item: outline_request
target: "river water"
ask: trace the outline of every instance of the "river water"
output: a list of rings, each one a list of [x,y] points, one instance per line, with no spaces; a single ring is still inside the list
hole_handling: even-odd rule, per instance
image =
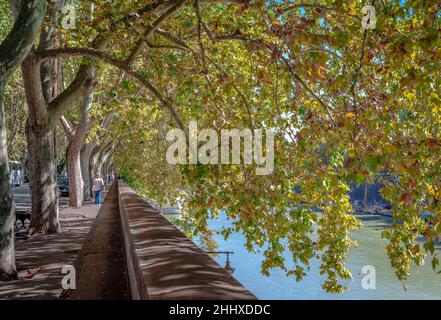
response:
[[[219,245],[218,251],[231,251],[235,252],[230,257],[231,266],[236,269],[232,275],[260,299],[441,299],[441,274],[437,275],[431,268],[429,260],[423,267],[412,266],[410,279],[407,283],[407,290],[404,290],[402,282],[397,281],[389,263],[385,250],[386,241],[380,238],[381,231],[390,226],[391,218],[374,215],[359,215],[357,216],[363,223],[363,227],[352,233],[352,238],[358,240],[359,247],[352,250],[347,260],[347,264],[353,275],[353,280],[349,282],[349,291],[342,294],[334,294],[326,293],[321,287],[324,277],[319,274],[319,260],[312,260],[310,270],[301,282],[296,282],[295,277],[287,277],[282,270],[273,270],[268,278],[260,273],[263,258],[261,254],[248,252],[244,245],[245,241],[243,235],[237,233],[233,234],[225,241],[221,235],[216,235],[215,239]],[[367,275],[361,273],[364,265],[369,265],[375,267],[375,289],[362,289],[362,279]],[[225,216],[220,215],[219,219],[210,221],[209,226],[215,230],[220,230],[229,223]],[[226,261],[225,254],[214,258],[220,265],[224,266]],[[289,261],[290,257],[288,251],[285,258]],[[437,253],[441,252],[439,244]]]

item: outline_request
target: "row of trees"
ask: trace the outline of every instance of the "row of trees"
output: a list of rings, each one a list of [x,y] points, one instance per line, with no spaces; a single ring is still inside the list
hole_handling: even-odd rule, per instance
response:
[[[438,264],[433,241],[441,232],[439,157],[440,153],[439,66],[439,17],[437,1],[372,1],[377,16],[375,29],[362,29],[364,1],[280,1],[188,0],[118,1],[118,6],[109,6],[105,0],[86,1],[76,4],[76,29],[64,30],[59,23],[63,1],[19,1],[14,3],[33,3],[24,10],[17,6],[15,23],[0,47],[2,86],[20,63],[27,110],[26,130],[32,198],[31,234],[59,232],[54,135],[60,123],[67,138],[67,156],[71,205],[81,207],[94,162],[116,167],[137,190],[160,203],[184,200],[187,217],[193,223],[192,235],[208,234],[207,220],[224,210],[235,226],[222,231],[226,237],[235,230],[246,235],[248,250],[258,250],[265,246],[262,272],[266,274],[272,268],[282,268],[299,280],[306,274],[309,259],[321,258],[321,271],[328,277],[322,286],[328,291],[339,292],[345,289],[340,280],[352,278],[344,262],[349,250],[356,245],[348,235],[361,224],[352,214],[347,191],[350,182],[361,182],[386,170],[399,179],[383,188],[383,196],[393,204],[394,224],[382,234],[389,241],[386,248],[398,279],[407,280],[411,261],[423,264],[428,253],[435,270]],[[228,128],[276,128],[275,169],[271,176],[256,176],[252,165],[216,165],[172,166],[165,161],[167,145],[165,135],[170,128],[186,129],[190,120],[219,131]],[[3,278],[14,274],[13,253],[13,205],[8,184],[6,128],[2,119],[0,160],[1,190],[1,255],[0,272]],[[423,209],[435,214],[428,225],[418,216]],[[287,248],[292,254],[292,260],[287,262],[283,253]],[[422,234],[426,237],[423,248],[417,241]],[[318,207],[324,212],[320,216],[313,211]],[[30,28],[28,34],[18,28]],[[2,106],[1,119],[6,117]],[[13,37],[19,31],[20,40]]]

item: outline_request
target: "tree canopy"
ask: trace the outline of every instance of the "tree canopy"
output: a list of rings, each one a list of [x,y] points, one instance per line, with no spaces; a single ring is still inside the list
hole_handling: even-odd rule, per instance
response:
[[[95,123],[88,136],[89,141],[103,139],[114,144],[114,166],[133,187],[150,199],[163,204],[181,200],[185,205],[185,217],[194,226],[189,233],[194,236],[208,234],[207,221],[224,211],[234,225],[221,231],[226,238],[233,232],[244,233],[249,251],[265,247],[261,273],[267,274],[273,268],[281,268],[300,281],[307,272],[310,259],[319,258],[321,273],[327,276],[322,288],[333,293],[345,290],[341,280],[352,278],[345,262],[348,252],[357,245],[349,234],[361,225],[353,213],[348,193],[350,184],[376,179],[383,184],[382,196],[393,205],[393,227],[381,234],[388,242],[385,248],[398,279],[405,281],[409,276],[410,263],[431,263],[435,271],[439,270],[438,256],[434,255],[434,238],[441,236],[441,180],[440,37],[440,14],[438,1],[288,1],[223,1],[219,0],[117,1],[119,5],[110,5],[105,0],[96,0],[91,20],[90,1],[76,3],[76,29],[61,30],[61,46],[35,52],[39,59],[63,58],[64,67],[75,71],[80,62],[97,68],[95,99],[89,112]],[[211,128],[220,133],[222,129],[241,128],[271,128],[275,129],[274,172],[268,176],[255,176],[253,165],[169,165],[164,158],[169,144],[165,140],[167,131],[174,128],[186,129],[190,121],[197,121],[200,128]],[[371,29],[362,28],[363,7],[369,3],[375,7],[376,25]],[[433,213],[427,224],[419,215],[427,211]],[[286,261],[283,254],[287,248],[292,254],[292,261]],[[107,117],[110,121],[104,126],[101,120]],[[69,115],[75,121],[79,115]],[[424,235],[424,245],[418,241]],[[318,239],[312,236],[317,229]]]

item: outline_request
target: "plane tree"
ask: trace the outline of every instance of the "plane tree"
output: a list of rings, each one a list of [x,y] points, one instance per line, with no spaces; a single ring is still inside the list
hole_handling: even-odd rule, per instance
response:
[[[75,35],[79,38],[61,45],[37,48],[32,55],[34,69],[55,59],[79,57],[83,59],[76,78],[69,87],[50,102],[58,116],[48,117],[56,123],[68,107],[65,101],[78,101],[85,91],[94,89],[96,77],[91,74],[92,67],[111,66],[125,73],[118,96],[135,92],[132,87],[145,88],[142,98],[149,103],[129,102],[126,112],[117,113],[111,141],[115,145],[114,162],[136,188],[161,202],[179,195],[185,202],[185,216],[195,224],[194,235],[208,233],[207,220],[224,212],[233,224],[221,231],[226,238],[234,231],[243,232],[248,250],[263,251],[262,272],[267,275],[272,268],[280,268],[299,280],[307,273],[311,259],[320,258],[320,271],[327,277],[322,286],[330,292],[341,292],[352,275],[344,262],[349,250],[356,246],[349,233],[361,225],[352,213],[348,194],[350,181],[361,182],[383,170],[388,170],[399,182],[383,186],[382,194],[392,204],[394,222],[391,229],[382,234],[388,241],[386,249],[398,279],[405,281],[409,276],[410,262],[421,264],[429,258],[435,271],[438,265],[433,242],[440,233],[440,179],[438,167],[440,150],[439,123],[439,49],[437,3],[410,1],[372,2],[377,11],[377,23],[374,29],[362,29],[364,2],[314,1],[303,3],[284,1],[153,1],[143,8],[121,0],[120,14],[116,14],[102,1],[95,1],[98,7],[96,19]],[[187,124],[196,119],[201,128],[208,127],[217,130],[236,128],[275,128],[274,171],[268,176],[255,175],[255,165],[181,165],[178,169],[161,164],[157,151],[166,153],[167,145],[158,140],[167,128],[179,128],[187,132]],[[418,215],[423,211],[434,213],[427,223]],[[155,131],[155,118],[162,124],[160,132]],[[424,235],[423,246],[417,241]],[[157,115],[158,110],[168,116]]]
[[[98,7],[95,20],[87,19],[82,28],[62,34],[58,26],[58,22],[63,1],[53,0],[50,4],[44,27],[41,31],[38,45],[29,53],[22,65],[23,80],[27,99],[28,113],[27,133],[28,149],[30,153],[35,155],[29,162],[31,197],[32,203],[32,214],[29,235],[61,232],[58,218],[59,214],[58,201],[58,191],[56,183],[56,168],[54,150],[54,131],[63,114],[75,106],[82,97],[91,95],[96,84],[95,65],[88,59],[82,60],[72,81],[63,91],[59,92],[58,80],[60,76],[60,56],[43,57],[39,52],[48,51],[68,42],[73,35],[79,35],[76,39],[77,43],[88,44],[91,50],[101,50],[114,43],[111,34],[119,29],[118,21],[114,21],[108,16],[120,16],[119,23],[128,23],[144,14],[150,18],[159,14],[158,24],[181,6],[184,1],[155,1],[136,9],[132,8],[130,4],[124,3],[126,8],[120,8],[118,13],[110,12],[105,1],[92,3]],[[81,186],[79,175],[81,170],[74,170],[79,166],[71,166],[74,173],[70,175],[73,189],[76,195],[73,205],[79,207],[82,194],[77,192]],[[81,16],[90,17],[92,2],[84,2],[80,8]],[[72,148],[72,158],[78,159],[79,148]],[[139,49],[132,51],[135,58]],[[158,26],[154,25],[151,29],[150,33]],[[125,62],[129,65],[132,58]],[[69,161],[73,163],[78,164],[78,161]]]
[[[197,165],[181,167],[178,188],[185,191],[185,215],[195,223],[194,234],[207,232],[207,220],[223,212],[233,221],[233,226],[222,231],[226,237],[234,231],[245,233],[248,250],[262,250],[265,258],[261,271],[266,274],[273,268],[281,268],[299,280],[307,273],[310,259],[321,258],[320,271],[328,276],[322,286],[327,290],[340,293],[346,287],[341,281],[352,277],[344,262],[347,252],[357,244],[348,235],[360,225],[352,211],[348,194],[350,182],[362,183],[368,178],[387,171],[396,178],[394,183],[385,183],[382,192],[384,198],[392,204],[393,220],[392,229],[381,233],[388,242],[386,249],[397,277],[404,282],[408,279],[411,262],[420,265],[428,261],[436,271],[439,261],[434,251],[434,239],[440,235],[439,171],[438,166],[440,150],[439,95],[439,48],[437,3],[430,1],[423,5],[415,1],[386,3],[374,2],[377,14],[377,28],[367,30],[362,28],[362,2],[312,2],[308,4],[253,1],[233,8],[196,4],[196,10],[186,11],[188,22],[179,15],[175,24],[165,24],[157,33],[161,36],[149,42],[150,56],[154,64],[143,70],[171,95],[184,124],[196,119],[201,127],[214,128],[217,132],[226,128],[274,127],[276,131],[275,170],[271,176],[257,177],[252,166],[240,165]],[[161,170],[143,170],[144,163],[153,162],[156,155],[121,151],[140,146],[125,146],[116,152],[117,162],[135,187],[147,194],[154,194],[159,188],[151,174]],[[419,216],[424,211],[433,213],[427,222]],[[92,55],[109,60],[101,53],[87,52]],[[291,260],[284,254],[287,248],[291,254]],[[171,187],[170,196],[177,194]]]
[[[15,206],[12,198],[9,178],[9,159],[8,157],[6,120],[4,104],[4,91],[9,77],[25,58],[28,53],[32,48],[33,42],[38,33],[41,24],[46,11],[47,4],[45,0],[37,1],[10,1],[10,5],[14,15],[14,23],[12,28],[0,45],[0,280],[5,280],[16,277],[16,273],[14,247],[14,228],[15,216],[14,218]],[[6,21],[2,19],[2,27],[8,27]]]

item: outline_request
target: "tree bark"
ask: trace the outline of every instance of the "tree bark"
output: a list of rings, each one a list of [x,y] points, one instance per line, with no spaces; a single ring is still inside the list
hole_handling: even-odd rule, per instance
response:
[[[81,148],[86,137],[90,126],[88,115],[89,108],[92,102],[93,96],[91,92],[85,99],[81,108],[81,118],[75,129],[66,119],[62,118],[62,123],[69,141],[67,152],[68,179],[69,183],[69,190],[70,206],[78,208],[82,206],[84,202],[83,190],[84,186],[81,162],[80,161]]]
[[[30,181],[29,185],[31,194],[31,220],[30,227],[28,231],[30,235],[50,233],[57,233],[61,231],[58,219],[59,215],[58,202],[59,193],[56,178],[56,164],[54,152],[53,126],[50,125],[51,116],[43,95],[41,81],[39,64],[37,63],[34,55],[30,54],[25,60],[22,65],[22,70],[25,90],[28,108],[28,117],[26,129],[26,133],[30,157],[29,166],[29,175]]]
[[[104,169],[104,165],[111,155],[113,151],[113,144],[114,143],[110,142],[104,146],[100,152],[96,163],[96,167],[95,172],[96,172],[100,173],[103,178],[105,178],[104,174],[108,174],[102,169]]]
[[[89,179],[90,183],[89,188],[89,193],[92,198],[93,196],[93,181],[97,166],[98,158],[101,151],[101,147],[97,144],[93,149],[91,153],[91,155],[89,159]]]
[[[46,0],[31,0],[27,1],[10,1],[11,7],[15,21],[12,29],[0,45],[0,280],[8,280],[16,278],[17,272],[16,273],[14,241],[15,206],[12,195],[9,178],[9,164],[7,144],[7,132],[5,119],[4,102],[3,97],[6,84],[9,76],[23,61],[31,49],[34,40],[37,35],[46,12],[47,6]]]
[[[30,115],[26,128],[27,134],[28,148],[31,155],[29,163],[29,176],[30,180],[29,184],[31,195],[31,219],[29,231],[29,235],[52,233],[57,233],[61,232],[59,221],[59,192],[56,177],[56,163],[54,155],[54,148],[53,129],[41,128]]]
[[[89,175],[89,161],[91,157],[92,152],[96,145],[92,142],[90,142],[83,145],[81,150],[80,157],[81,169],[83,180],[84,185],[83,188],[83,197],[85,201],[89,201],[91,197],[90,192],[91,181]]]
[[[53,130],[59,121],[64,112],[75,105],[86,94],[90,94],[90,90],[93,86],[93,66],[81,65],[73,82],[61,93],[51,101],[47,101],[48,96],[44,93],[52,87],[43,85],[42,79],[46,78],[47,74],[41,73],[41,62],[32,51],[22,64],[23,79],[29,113],[26,133],[31,157],[29,170],[32,208],[32,214],[29,235],[61,232],[58,220],[59,216],[59,193],[56,181],[56,159],[54,153],[54,147]]]
[[[114,150],[112,144],[112,147],[103,159],[102,169],[103,177],[105,177],[106,181],[106,183],[110,172],[109,172],[112,162],[112,157]]]
[[[3,99],[4,90],[7,80],[6,76],[4,79],[0,81],[0,281],[14,279],[16,275],[14,240],[15,205],[12,198],[11,191],[9,167],[6,131],[6,126]]]
[[[69,189],[69,198],[71,207],[80,208],[83,204],[83,190],[84,184],[82,176],[81,166],[80,161],[80,156],[81,144],[79,147],[77,143],[72,143],[68,145],[67,154],[67,158]]]

